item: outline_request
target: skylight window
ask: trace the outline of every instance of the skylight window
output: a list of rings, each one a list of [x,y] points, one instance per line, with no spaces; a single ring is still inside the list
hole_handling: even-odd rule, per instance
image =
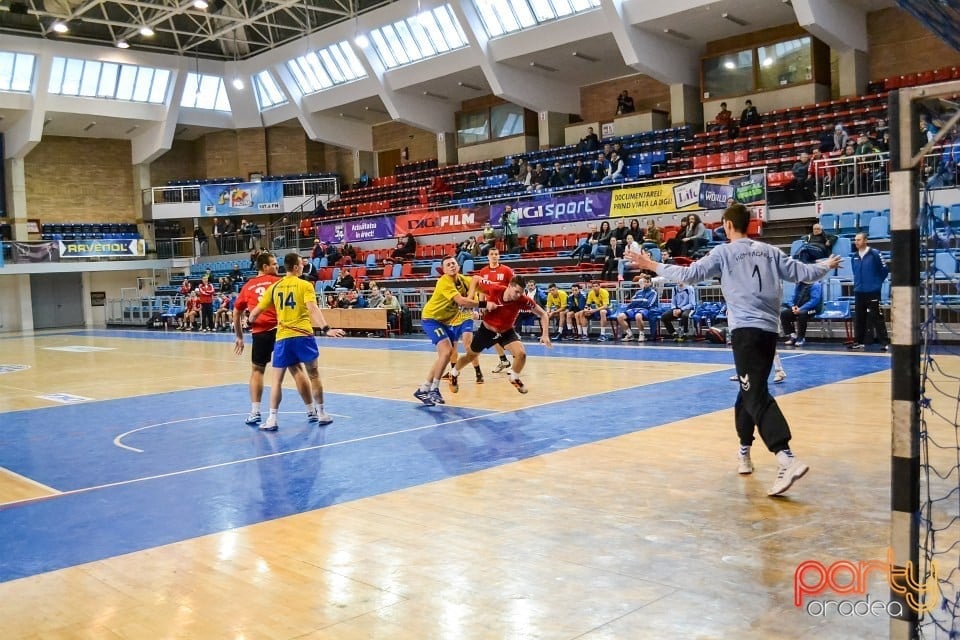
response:
[[[276,83],[269,71],[264,70],[254,76],[254,85],[259,106],[261,111],[287,103],[287,99]]]
[[[165,100],[171,72],[169,70],[100,61],[55,57],[52,64],[49,88],[50,93],[62,95],[161,104]],[[3,77],[2,57],[0,57],[0,83]]]
[[[7,91],[30,92],[32,85],[35,57],[30,54],[6,52],[0,52],[0,91]]]
[[[318,92],[336,85],[342,84],[363,78],[368,75],[348,42],[342,41],[325,48],[288,61],[287,65],[304,95]]]
[[[443,5],[398,22],[371,31],[370,36],[373,45],[385,67],[389,69],[434,57],[467,45],[466,35],[449,6]]]
[[[594,9],[600,6],[600,0],[475,0],[475,4],[487,33],[491,38],[531,28],[540,24]]]
[[[222,77],[203,74],[198,74],[190,72],[187,77],[181,102],[181,107],[230,112],[231,109]]]

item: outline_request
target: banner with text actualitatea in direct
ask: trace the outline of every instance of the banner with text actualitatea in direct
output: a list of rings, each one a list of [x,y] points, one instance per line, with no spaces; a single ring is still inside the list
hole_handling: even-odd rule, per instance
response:
[[[618,189],[612,192],[610,214],[611,218],[643,215],[701,211],[712,209],[725,209],[728,198],[733,198],[739,202],[753,207],[762,206],[766,201],[765,180],[763,174],[712,177],[681,182],[671,182]]]

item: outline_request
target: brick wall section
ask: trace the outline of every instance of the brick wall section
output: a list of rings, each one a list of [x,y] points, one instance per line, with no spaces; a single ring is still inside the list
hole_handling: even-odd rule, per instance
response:
[[[153,186],[162,186],[171,180],[188,179],[199,179],[203,175],[197,166],[198,155],[197,148],[197,142],[192,140],[175,140],[170,150],[164,154],[150,165],[150,178]]]
[[[960,65],[960,52],[955,51],[935,34],[925,28],[908,13],[898,8],[889,8],[867,14],[867,26],[869,49],[869,80],[875,80],[935,69],[940,67]]]
[[[423,130],[400,122],[392,122],[373,126],[373,150],[377,152],[392,149],[408,148],[409,154],[407,161],[411,162],[429,159],[437,157],[436,135],[432,132]],[[456,125],[450,122],[451,129]]]
[[[326,170],[335,172],[340,175],[341,185],[349,185],[356,181],[357,177],[354,172],[353,153],[351,150],[331,145],[324,145]]]
[[[134,190],[130,141],[122,140],[45,136],[25,158],[25,172],[27,215],[45,222],[135,222],[134,202],[138,197]]]
[[[637,111],[649,110],[654,108],[670,112],[670,86],[643,74],[638,74],[582,87],[580,93],[581,118],[586,122],[608,122],[613,120],[616,114],[617,96],[626,89],[634,100]]]
[[[336,169],[327,169],[326,150],[326,144],[308,139],[304,134],[306,153],[306,171],[312,173],[318,173],[330,171],[336,171]]]
[[[266,173],[270,175],[296,174],[307,172],[307,140],[303,129],[298,126],[277,126],[266,129]]]
[[[266,141],[266,130],[262,128],[237,129],[237,152],[238,172],[234,174],[246,180],[250,173],[266,174],[268,163]],[[305,157],[301,162],[301,166],[305,164]]]

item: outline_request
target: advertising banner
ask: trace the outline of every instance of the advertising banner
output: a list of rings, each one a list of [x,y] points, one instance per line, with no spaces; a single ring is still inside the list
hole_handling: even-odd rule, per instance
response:
[[[481,207],[452,209],[440,211],[416,210],[410,210],[406,213],[396,216],[394,233],[395,237],[402,237],[409,233],[415,236],[459,232],[470,232],[479,230],[490,218],[490,208],[486,206]]]
[[[519,213],[520,226],[524,227],[562,223],[604,219],[610,215],[611,191],[592,192],[554,198],[511,203],[515,211]],[[505,203],[490,205],[490,222],[495,227],[500,227]]]
[[[247,214],[278,213],[283,211],[283,183],[278,181],[270,182],[244,183],[225,185],[200,185],[200,200],[201,216],[226,216]]]
[[[145,257],[145,244],[143,239],[115,239],[107,238],[95,240],[61,240],[57,242],[61,259],[74,258],[113,257]]]
[[[59,261],[57,242],[38,242],[32,243],[12,242],[8,244],[11,248],[11,258],[13,262],[18,263],[53,262]]]
[[[612,192],[612,197],[610,217],[620,217],[700,211],[710,209],[725,209],[730,198],[751,206],[762,205],[766,201],[765,179],[763,174],[700,178],[684,182],[671,182],[618,189]]]
[[[330,223],[322,224],[317,227],[317,238],[329,244],[341,244],[345,242],[353,243],[363,241],[377,240],[393,238],[395,226],[394,217],[382,216],[368,217],[356,220],[347,220]]]

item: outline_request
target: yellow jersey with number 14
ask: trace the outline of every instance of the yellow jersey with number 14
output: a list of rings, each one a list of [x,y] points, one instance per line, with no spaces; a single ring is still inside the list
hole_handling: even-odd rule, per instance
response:
[[[288,274],[265,291],[258,304],[258,308],[265,310],[272,306],[276,309],[278,323],[277,340],[295,337],[313,336],[314,334],[307,303],[317,301],[313,285],[309,282]]]
[[[454,299],[456,295],[467,297],[472,278],[458,274],[454,279],[445,274],[438,280],[434,292],[422,311],[422,319],[431,319],[449,326],[456,326],[467,320],[472,318],[472,312],[462,310]]]

